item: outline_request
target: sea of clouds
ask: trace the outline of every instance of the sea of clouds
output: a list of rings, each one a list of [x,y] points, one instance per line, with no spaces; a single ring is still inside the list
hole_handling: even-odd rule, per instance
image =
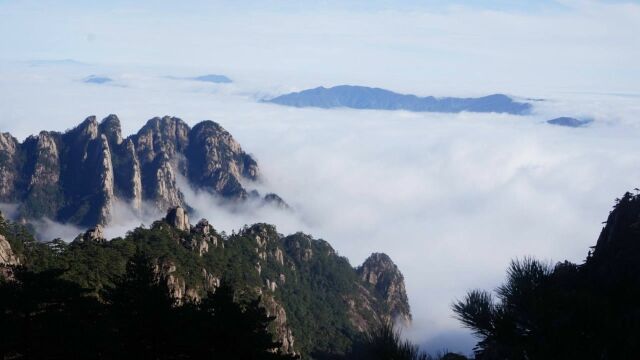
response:
[[[243,89],[241,84],[219,85],[167,78],[163,74],[111,71],[112,83],[99,85],[81,82],[86,74],[108,70],[87,65],[13,65],[0,82],[4,112],[0,129],[11,132],[21,140],[43,129],[63,131],[76,125],[88,115],[103,117],[115,112],[122,121],[125,136],[137,131],[152,116],[177,115],[191,125],[207,118],[219,122],[257,159],[264,175],[261,183],[250,186],[280,194],[294,209],[293,213],[255,206],[227,208],[211,195],[191,188],[183,178],[180,182],[188,202],[195,208],[193,220],[203,217],[228,234],[248,223],[273,222],[283,234],[303,231],[327,240],[356,267],[372,252],[388,253],[404,273],[415,324],[404,333],[429,348],[469,351],[474,341],[452,316],[450,303],[471,288],[493,288],[499,284],[510,259],[530,255],[549,261],[569,260],[580,262],[594,242],[615,198],[640,184],[640,152],[636,151],[639,130],[637,97],[626,95],[580,94],[553,94],[537,104],[532,116],[463,113],[447,114],[337,109],[298,109],[257,102],[256,91]],[[137,217],[126,204],[117,203],[114,222],[107,230],[108,236],[120,236],[133,227],[162,217],[159,212]],[[71,240],[81,229],[43,219],[36,227],[44,240],[59,237]],[[587,128],[566,128],[545,124],[546,119],[561,116],[590,116],[596,121]]]
[[[461,5],[422,8],[422,2],[404,1],[371,8],[361,3],[353,8],[330,1],[312,7],[274,2],[248,2],[238,10],[218,2],[148,2],[87,5],[69,1],[50,3],[28,1],[0,3],[0,33],[9,34],[0,44],[0,131],[8,131],[21,140],[42,130],[65,131],[89,116],[119,115],[125,136],[135,132],[153,116],[176,115],[192,125],[206,118],[220,123],[257,159],[264,176],[259,190],[279,193],[294,209],[293,213],[253,206],[231,209],[181,181],[186,198],[196,211],[191,218],[207,217],[216,228],[230,232],[252,222],[273,222],[283,234],[302,230],[329,241],[340,254],[347,256],[355,267],[374,251],[389,253],[404,274],[415,323],[404,334],[434,351],[442,348],[470,352],[474,339],[452,316],[449,305],[471,288],[493,288],[500,284],[510,259],[530,255],[549,261],[584,259],[617,197],[640,184],[640,119],[639,65],[640,6],[632,3],[566,0],[546,2],[542,9],[518,8],[507,10]],[[383,87],[424,96],[476,96],[502,92],[522,98],[540,98],[531,116],[462,113],[450,114],[288,108],[258,102],[263,98],[309,87],[338,85],[343,83]],[[117,203],[115,222],[106,230],[109,236],[121,235],[130,228],[163,216],[155,212],[136,218],[125,203]],[[81,229],[43,219],[36,227],[43,238],[73,238]],[[559,116],[588,117],[596,120],[589,127],[574,129],[548,125],[544,121]],[[236,82],[222,85],[180,79],[214,72],[230,76]],[[104,84],[87,84],[82,81],[92,74],[114,80]]]

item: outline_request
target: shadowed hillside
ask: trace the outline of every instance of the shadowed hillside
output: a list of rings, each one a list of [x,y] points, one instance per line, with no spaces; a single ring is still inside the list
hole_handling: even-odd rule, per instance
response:
[[[473,330],[479,339],[476,349],[476,359],[634,359],[640,357],[640,302],[640,196],[627,193],[617,201],[593,250],[589,252],[584,263],[578,265],[565,261],[552,266],[530,258],[513,261],[507,272],[507,281],[493,292],[481,290],[470,291],[463,300],[454,303],[453,309],[463,324]]]
[[[145,258],[157,284],[163,286],[172,304],[183,307],[206,302],[211,293],[217,294],[222,283],[233,290],[233,298],[240,304],[256,303],[270,319],[268,326],[279,351],[285,354],[336,356],[344,354],[361,335],[383,323],[400,319],[407,322],[411,317],[402,275],[387,255],[377,254],[365,262],[367,278],[362,279],[363,270],[357,271],[326,242],[301,233],[285,236],[278,233],[274,226],[266,224],[247,226],[232,235],[220,233],[204,219],[192,226],[184,209],[179,207],[171,210],[165,219],[153,223],[150,227],[133,229],[124,238],[104,239],[100,227],[86,231],[69,244],[59,240],[46,243],[37,242],[21,224],[0,220],[0,257],[5,280],[22,282],[21,274],[49,274],[50,280],[64,283],[100,303],[109,301],[109,294],[122,290],[122,281],[132,277],[127,268],[136,257]],[[154,304],[164,298],[157,294],[147,296],[145,301]],[[385,286],[376,286],[373,278],[380,279]]]

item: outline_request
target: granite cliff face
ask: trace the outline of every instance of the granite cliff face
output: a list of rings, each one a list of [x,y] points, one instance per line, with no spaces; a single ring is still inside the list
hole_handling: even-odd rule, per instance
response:
[[[0,266],[7,265],[19,265],[20,261],[13,251],[9,243],[3,235],[0,235]]]
[[[134,135],[123,139],[119,119],[113,114],[100,121],[92,115],[76,127],[63,133],[43,131],[35,136],[31,136],[21,143],[8,133],[0,133],[0,202],[19,203],[19,217],[26,219],[46,217],[57,221],[85,226],[108,223],[112,217],[112,209],[116,201],[123,201],[140,211],[143,203],[150,203],[160,211],[177,206],[189,207],[177,182],[182,176],[195,188],[207,191],[229,201],[242,201],[250,196],[242,184],[259,180],[259,171],[256,161],[244,151],[228,132],[215,122],[205,120],[192,128],[177,117],[152,118]],[[273,199],[267,198],[264,202],[269,203]]]
[[[368,257],[365,262],[356,270],[361,279],[370,286],[379,298],[383,299],[384,304],[388,307],[388,319],[408,326],[411,322],[411,314],[405,287],[404,277],[388,255],[381,253],[375,253]]]

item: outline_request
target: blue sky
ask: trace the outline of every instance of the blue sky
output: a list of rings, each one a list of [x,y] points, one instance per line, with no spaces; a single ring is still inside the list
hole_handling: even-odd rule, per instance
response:
[[[363,1],[349,2],[329,1],[310,2],[272,1],[214,2],[202,1],[117,1],[92,3],[77,1],[5,1],[0,2],[0,59],[7,61],[70,59],[97,64],[196,69],[208,72],[224,72],[231,76],[257,82],[263,86],[288,84],[296,87],[354,82],[391,87],[401,91],[432,90],[457,90],[452,84],[459,84],[459,91],[483,92],[492,89],[516,92],[524,88],[536,91],[548,89],[574,91],[639,92],[640,76],[640,47],[636,34],[640,33],[640,5],[636,3],[568,0],[562,1],[465,1],[453,3],[442,1]]]
[[[141,1],[114,0],[102,2],[89,2],[81,0],[52,1],[40,1],[39,5],[45,4],[54,5],[61,8],[81,8],[85,10],[106,10],[118,7],[140,7],[175,11],[177,10],[191,12],[199,10],[212,8],[223,9],[248,10],[290,11],[316,9],[347,9],[355,11],[390,9],[419,9],[440,10],[456,6],[462,6],[480,9],[509,10],[520,10],[524,11],[550,9],[567,9],[579,2],[570,0],[559,1],[553,0],[524,1],[520,0],[488,0],[484,1],[472,0],[459,1],[431,0],[422,1],[416,0],[354,0],[348,2],[335,0],[313,1],[240,0],[233,2],[193,0],[180,2],[164,0],[154,1],[145,0]],[[8,0],[1,0],[0,4],[23,3],[25,1]],[[605,3],[624,3],[625,1],[615,0],[599,1]]]

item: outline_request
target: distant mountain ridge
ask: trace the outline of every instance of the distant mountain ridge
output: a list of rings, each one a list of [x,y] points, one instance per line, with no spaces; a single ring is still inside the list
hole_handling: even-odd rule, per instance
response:
[[[166,76],[166,78],[173,80],[186,80],[204,82],[219,84],[228,84],[233,82],[233,80],[225,75],[215,74],[206,74],[204,75],[187,77],[171,76]]]
[[[559,117],[547,121],[548,124],[561,126],[572,127],[576,128],[579,127],[583,127],[588,125],[594,121],[591,119],[580,119],[569,117]]]
[[[109,223],[113,206],[118,199],[127,202],[136,210],[142,210],[143,202],[162,212],[173,206],[188,206],[177,182],[179,176],[186,178],[192,186],[231,201],[239,201],[260,196],[254,191],[247,191],[242,184],[244,180],[249,183],[259,180],[259,170],[256,161],[246,153],[227,131],[214,121],[202,121],[192,128],[179,118],[166,116],[151,119],[136,134],[122,138],[120,121],[116,115],[109,115],[99,123],[93,115],[74,128],[65,132],[43,131],[21,143],[8,133],[0,133],[0,202],[17,203],[20,217],[26,219],[46,217],[57,221],[85,226]],[[270,196],[265,202],[274,203],[274,196]]]
[[[33,67],[48,66],[86,66],[90,65],[90,64],[72,59],[41,59],[37,60],[31,60],[23,62],[28,65]]]
[[[304,107],[333,108],[342,107],[358,109],[403,110],[417,112],[435,112],[456,113],[465,111],[472,112],[488,112],[505,113],[521,115],[529,113],[532,107],[530,103],[514,101],[511,97],[501,94],[497,94],[476,98],[461,98],[451,97],[437,98],[432,96],[426,97],[396,93],[385,89],[359,86],[342,85],[329,88],[320,87],[282,95],[265,101],[266,102],[295,107]]]
[[[86,83],[97,84],[103,84],[108,83],[113,81],[114,80],[110,78],[105,76],[91,75],[82,80]]]
[[[190,78],[189,79],[197,81],[216,83],[232,83],[232,80],[228,77],[224,75],[210,74],[206,75],[198,76]]]

